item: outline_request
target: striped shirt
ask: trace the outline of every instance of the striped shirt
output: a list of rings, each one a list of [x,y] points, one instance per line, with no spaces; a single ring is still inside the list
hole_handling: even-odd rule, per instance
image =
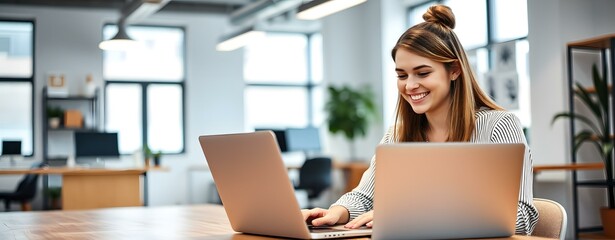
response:
[[[483,143],[524,143],[526,146],[519,197],[516,224],[516,234],[531,234],[538,219],[538,213],[533,203],[533,192],[532,188],[533,184],[532,156],[528,146],[519,120],[514,114],[505,111],[489,110],[481,110],[476,113],[475,131],[470,142]],[[364,173],[358,186],[350,192],[346,193],[337,201],[332,206],[340,205],[346,208],[349,212],[351,220],[366,212],[373,210],[374,181],[375,165],[375,157],[373,157],[369,167]],[[393,143],[393,128],[390,128],[381,141],[381,144]]]

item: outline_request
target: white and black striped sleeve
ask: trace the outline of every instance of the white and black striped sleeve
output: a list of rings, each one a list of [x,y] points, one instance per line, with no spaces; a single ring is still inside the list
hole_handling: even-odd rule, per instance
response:
[[[524,159],[522,176],[520,189],[516,223],[516,234],[531,234],[538,220],[538,212],[533,203],[533,173],[531,152],[524,135],[520,122],[516,116],[511,113],[503,112],[496,112],[502,114],[494,114],[499,118],[496,122],[490,137],[490,141],[494,143],[524,143],[526,147]]]
[[[376,165],[375,155],[373,156],[370,162],[370,166],[368,168],[363,174],[359,184],[352,191],[345,194],[337,201],[330,206],[344,206],[349,212],[349,221],[359,216],[360,215],[373,209],[374,181],[374,177]],[[379,144],[391,143],[392,127],[385,135]]]

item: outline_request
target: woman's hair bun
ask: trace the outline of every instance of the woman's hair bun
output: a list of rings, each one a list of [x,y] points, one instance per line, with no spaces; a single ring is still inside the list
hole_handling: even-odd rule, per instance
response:
[[[437,23],[442,25],[447,26],[452,29],[454,29],[455,25],[455,18],[453,13],[450,7],[443,5],[438,4],[440,5],[434,5],[428,8],[428,9],[423,15],[423,19],[427,22]]]

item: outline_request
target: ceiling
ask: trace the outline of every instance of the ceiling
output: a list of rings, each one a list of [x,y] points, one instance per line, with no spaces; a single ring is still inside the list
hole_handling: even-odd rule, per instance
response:
[[[159,11],[173,11],[194,12],[228,14],[248,4],[255,2],[257,0],[172,0]],[[48,7],[69,8],[73,7],[78,8],[105,9],[113,9],[120,10],[131,1],[129,0],[0,0],[0,5],[5,4],[28,6],[41,6]]]
[[[197,13],[220,14],[229,16],[230,22],[235,26],[241,26],[247,24],[258,24],[263,30],[272,31],[299,32],[316,32],[320,27],[319,21],[311,21],[299,20],[293,17],[293,12],[303,0],[167,0],[168,1],[158,12],[186,12]],[[30,6],[61,8],[109,9],[121,12],[133,1],[138,1],[145,2],[152,1],[156,2],[161,0],[0,0],[0,6],[5,5]]]

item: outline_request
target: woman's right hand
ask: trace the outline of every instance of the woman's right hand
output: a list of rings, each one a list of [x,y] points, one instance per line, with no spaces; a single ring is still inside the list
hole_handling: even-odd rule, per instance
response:
[[[309,224],[310,222],[313,226],[332,225],[346,223],[348,220],[348,211],[346,208],[339,206],[335,206],[329,209],[316,208],[312,209],[302,209],[301,211],[305,221]]]

